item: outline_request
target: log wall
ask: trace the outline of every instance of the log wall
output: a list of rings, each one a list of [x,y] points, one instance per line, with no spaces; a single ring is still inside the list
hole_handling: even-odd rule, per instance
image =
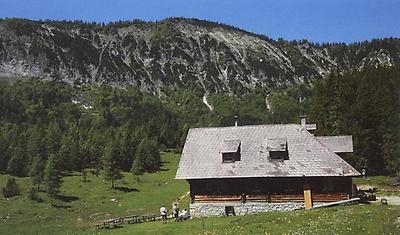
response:
[[[329,178],[288,178],[262,179],[258,178],[252,179],[239,179],[193,180],[189,181],[191,193],[191,202],[266,202],[270,203],[293,202],[304,202],[304,196],[303,185],[306,183],[310,185],[312,202],[332,202],[347,199],[351,196],[351,189],[352,183],[351,178],[343,177],[331,177]]]

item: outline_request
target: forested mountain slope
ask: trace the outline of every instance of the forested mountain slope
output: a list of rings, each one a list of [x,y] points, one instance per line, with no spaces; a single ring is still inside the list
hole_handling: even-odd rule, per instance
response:
[[[314,44],[306,41],[294,42],[274,40],[229,26],[200,20],[175,18],[155,23],[137,21],[113,23],[104,25],[62,21],[32,21],[20,19],[0,20],[0,171],[17,176],[33,175],[44,170],[44,163],[52,159],[58,159],[62,171],[82,170],[86,168],[131,170],[132,162],[139,159],[145,171],[154,172],[162,166],[158,155],[147,154],[163,150],[181,150],[187,131],[190,127],[234,125],[234,116],[239,116],[239,124],[296,123],[300,115],[308,115],[310,121],[318,124],[317,134],[326,135],[352,134],[356,151],[348,160],[358,169],[366,168],[372,174],[394,174],[400,170],[400,81],[400,39],[383,39],[351,44]],[[20,79],[25,77],[37,77],[30,79]]]

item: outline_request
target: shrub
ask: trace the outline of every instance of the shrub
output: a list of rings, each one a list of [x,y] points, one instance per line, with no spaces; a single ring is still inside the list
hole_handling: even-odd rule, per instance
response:
[[[16,182],[15,177],[14,179],[13,177],[8,179],[6,184],[4,188],[3,186],[2,192],[4,197],[8,198],[16,196],[20,194],[20,190],[18,184]]]

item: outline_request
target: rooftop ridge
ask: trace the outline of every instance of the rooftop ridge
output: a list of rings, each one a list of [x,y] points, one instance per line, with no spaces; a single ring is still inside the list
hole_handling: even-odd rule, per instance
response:
[[[230,126],[212,127],[198,127],[190,128],[190,130],[203,129],[225,129],[234,128],[232,129],[241,128],[250,128],[259,127],[280,126],[299,126],[299,124],[292,123],[290,124],[256,124],[250,125],[234,126]]]

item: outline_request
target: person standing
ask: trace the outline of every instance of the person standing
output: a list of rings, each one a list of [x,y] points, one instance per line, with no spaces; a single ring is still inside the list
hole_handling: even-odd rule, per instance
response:
[[[181,215],[182,220],[186,220],[190,218],[190,214],[189,213],[186,209],[183,209],[183,211]]]
[[[175,217],[175,222],[177,222],[179,217],[179,208],[177,203],[174,203],[172,208],[172,212],[174,219]]]
[[[163,204],[160,209],[160,216],[161,214],[163,224],[166,223],[167,223],[167,210],[164,205],[165,204]]]

